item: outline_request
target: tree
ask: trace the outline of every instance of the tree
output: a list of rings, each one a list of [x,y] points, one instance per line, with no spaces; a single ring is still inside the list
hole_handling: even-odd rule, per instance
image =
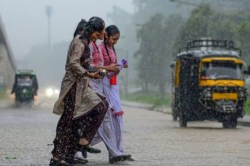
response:
[[[161,15],[154,15],[150,20],[150,21],[143,25],[141,29],[138,31],[137,36],[140,42],[140,46],[137,52],[136,51],[136,56],[140,59],[138,65],[139,77],[142,82],[143,87],[145,91],[148,91],[149,89],[150,84],[155,85],[159,80],[160,75],[160,71],[161,70],[157,69],[161,64],[159,63],[161,63],[158,57],[161,55],[161,49],[159,49],[160,46],[163,42],[162,35],[163,37],[163,28],[162,24],[163,20],[163,16]]]
[[[207,37],[215,39],[230,40],[234,41],[236,46],[242,49],[243,55],[243,59],[247,60],[250,53],[250,50],[248,46],[250,41],[250,32],[249,28],[250,28],[249,16],[243,13],[233,12],[217,12],[212,9],[208,4],[202,4],[191,13],[191,15],[181,29],[180,34],[175,44],[174,50],[175,54],[179,48],[185,46],[188,41],[196,39],[199,39],[203,37]]]
[[[138,76],[143,86],[143,91],[155,90],[158,86],[158,92],[163,96],[165,95],[167,84],[170,83],[170,66],[172,59],[172,48],[176,38],[178,34],[179,29],[182,23],[182,19],[179,15],[171,16],[166,19],[163,15],[157,14],[151,18],[148,22],[143,25],[137,34],[140,44],[138,51],[136,53],[136,57],[139,59],[137,68],[139,73]]]
[[[207,18],[212,16],[212,11],[209,5],[207,4],[203,4],[196,9],[192,11],[191,15],[186,22],[182,27],[180,31],[179,36],[174,47],[175,47],[174,50],[175,48],[174,54],[176,54],[178,49],[184,46],[188,41],[201,38],[202,37],[208,37],[208,28],[210,23],[210,19]]]

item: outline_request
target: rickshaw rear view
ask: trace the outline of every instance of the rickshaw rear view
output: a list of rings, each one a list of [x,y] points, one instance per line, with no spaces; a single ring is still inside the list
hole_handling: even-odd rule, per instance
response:
[[[234,47],[233,41],[205,39],[195,40],[187,43],[187,47],[180,49],[180,51],[176,58],[175,62],[172,68],[173,70],[173,95],[172,108],[173,118],[175,119],[179,118],[180,127],[186,127],[188,121],[211,120],[222,122],[224,128],[236,128],[237,124],[237,119],[244,116],[244,104],[247,98],[247,94],[245,86],[245,82],[242,69],[244,61],[241,58],[241,50]]]

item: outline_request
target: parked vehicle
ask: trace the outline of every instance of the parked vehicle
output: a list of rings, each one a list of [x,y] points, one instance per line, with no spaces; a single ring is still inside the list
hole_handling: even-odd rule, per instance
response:
[[[37,79],[35,73],[31,70],[20,70],[16,73],[15,77],[15,81],[12,90],[11,94],[15,94],[15,103],[17,107],[21,106],[21,104],[27,104],[31,106],[32,106],[33,102],[34,102],[34,98],[37,94],[38,88],[38,84]]]
[[[241,50],[234,47],[233,41],[205,39],[188,42],[186,47],[181,49],[175,60],[174,65],[172,65],[173,72],[172,105],[172,110],[173,120],[179,118],[179,123],[180,127],[186,127],[188,121],[209,120],[213,120],[222,122],[224,128],[236,128],[237,124],[237,119],[244,116],[244,105],[247,98],[247,92],[245,86],[245,81],[242,69],[244,63],[241,57]]]

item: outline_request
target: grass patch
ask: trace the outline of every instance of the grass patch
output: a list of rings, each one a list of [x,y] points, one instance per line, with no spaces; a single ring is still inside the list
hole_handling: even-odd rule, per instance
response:
[[[248,98],[245,105],[245,110],[246,114],[250,114],[250,99]]]
[[[5,96],[5,91],[2,89],[0,89],[0,100],[4,98]]]
[[[171,103],[171,99],[170,96],[166,96],[162,98],[161,96],[157,94],[147,93],[138,92],[138,93],[129,94],[125,95],[121,95],[121,99],[125,101],[137,102],[138,103],[151,104],[158,107],[159,106],[167,106],[169,107]]]

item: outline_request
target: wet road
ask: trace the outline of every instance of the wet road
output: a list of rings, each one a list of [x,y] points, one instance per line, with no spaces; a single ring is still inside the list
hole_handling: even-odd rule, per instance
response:
[[[133,156],[136,161],[132,162],[127,161],[115,165],[148,166],[163,166],[167,165],[172,166],[234,166],[238,165],[246,166],[250,166],[250,128],[240,126],[236,129],[232,130],[228,129],[223,129],[221,123],[211,122],[204,122],[188,123],[188,128],[179,128],[178,123],[171,120],[171,116],[162,113],[127,107],[124,107],[125,114],[124,117],[124,127],[125,151]],[[55,135],[55,128],[59,117],[51,113],[51,105],[47,103],[46,105],[35,106],[33,109],[25,108],[17,109],[9,106],[0,108],[0,166],[7,165],[48,165],[51,156],[50,153],[53,147],[52,142]],[[89,163],[86,165],[95,166],[104,166],[109,165],[108,160],[108,155],[104,145],[101,143],[96,146],[102,150],[102,154],[89,154]]]

